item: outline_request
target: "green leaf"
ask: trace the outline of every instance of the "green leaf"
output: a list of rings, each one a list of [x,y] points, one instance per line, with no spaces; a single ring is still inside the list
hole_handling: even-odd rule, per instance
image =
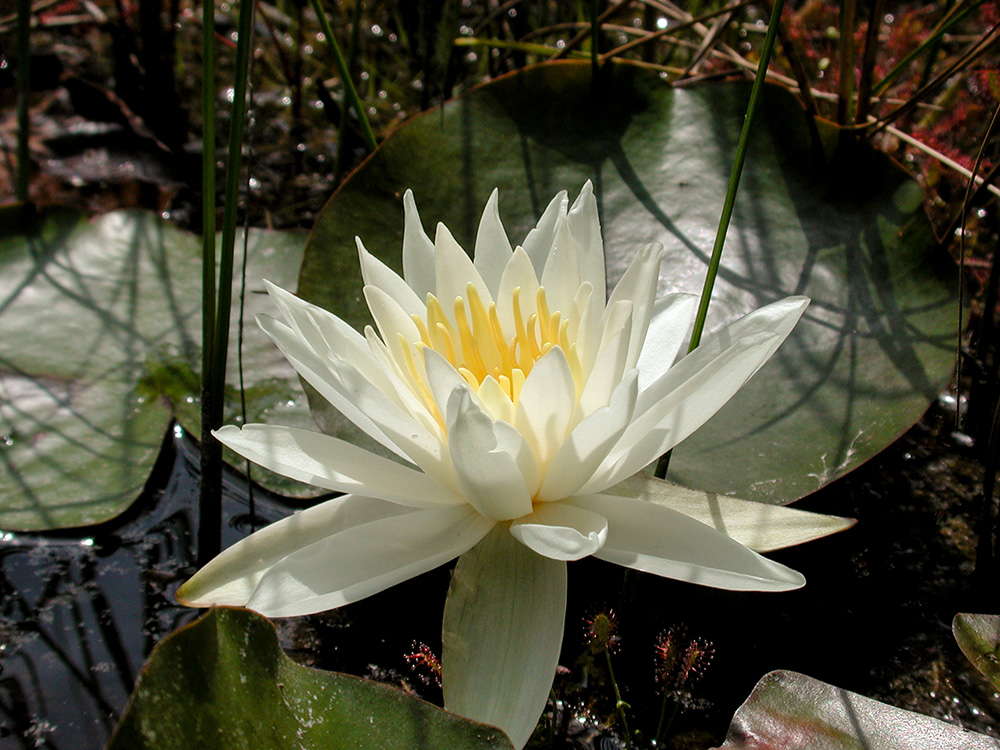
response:
[[[326,750],[370,748],[409,750],[511,750],[511,744],[500,730],[457,717],[389,686],[346,675],[315,670],[297,665],[280,649],[274,627],[257,614],[241,609],[213,609],[189,626],[171,635],[154,649],[107,750],[177,750],[227,748]]]
[[[959,647],[976,669],[986,677],[1000,691],[1000,615],[960,613],[953,618],[952,630]]]
[[[119,514],[138,496],[148,478],[173,412],[187,429],[197,435],[200,349],[200,244],[195,236],[174,228],[154,214],[140,211],[117,212],[89,221],[82,212],[62,208],[25,221],[8,212],[0,236],[0,453],[0,529],[38,530],[100,523]],[[267,308],[260,279],[265,274],[289,286],[301,260],[304,234],[255,231],[249,236],[248,309],[244,349],[249,419],[307,426],[312,424],[293,370],[252,321],[252,313]],[[234,419],[239,406],[235,344],[229,361],[230,420]],[[270,484],[288,492],[296,486],[287,482]]]
[[[935,255],[936,242],[921,205],[921,189],[903,170],[850,134],[805,116],[791,93],[769,86],[754,134],[706,330],[789,294],[806,294],[814,300],[803,320],[776,356],[728,406],[674,451],[670,478],[685,486],[783,505],[815,490],[873,456],[913,424],[951,376],[957,332],[957,274]],[[411,187],[428,232],[441,220],[470,252],[488,193],[499,186],[501,215],[513,243],[521,242],[550,198],[562,188],[576,193],[586,179],[593,179],[601,213],[610,283],[616,282],[639,245],[658,240],[667,247],[659,291],[700,292],[750,87],[736,82],[673,90],[652,73],[625,63],[605,66],[600,80],[592,86],[589,64],[568,62],[530,68],[494,81],[405,123],[348,179],[323,210],[308,242],[299,285],[300,294],[360,327],[368,322],[352,239],[359,234],[369,250],[399,271],[403,218],[401,193]],[[340,437],[371,445],[315,398],[317,417]]]
[[[998,740],[933,718],[894,707],[833,686],[795,672],[775,671],[764,676],[734,716],[724,744],[717,750],[866,750],[873,747],[882,750],[909,750],[916,747],[938,750],[996,750]]]

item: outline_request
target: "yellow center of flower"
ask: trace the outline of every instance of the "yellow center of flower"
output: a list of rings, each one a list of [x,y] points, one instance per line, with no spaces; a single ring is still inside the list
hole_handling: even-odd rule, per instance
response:
[[[544,288],[538,288],[535,300],[535,310],[524,319],[519,286],[512,291],[513,335],[508,337],[501,327],[495,302],[486,307],[474,285],[470,282],[466,288],[466,298],[458,296],[454,299],[454,322],[447,316],[441,303],[433,294],[428,293],[426,320],[418,315],[411,316],[420,334],[420,340],[412,343],[417,349],[430,348],[444,356],[463,377],[474,391],[481,394],[484,385],[493,391],[497,385],[515,407],[522,387],[536,362],[554,346],[559,346],[567,358],[579,395],[583,382],[582,366],[575,342],[569,340],[570,321],[558,311],[553,312],[549,309]],[[419,396],[440,424],[444,426],[433,399],[414,370],[409,373]],[[409,349],[408,342],[401,340],[400,344]]]

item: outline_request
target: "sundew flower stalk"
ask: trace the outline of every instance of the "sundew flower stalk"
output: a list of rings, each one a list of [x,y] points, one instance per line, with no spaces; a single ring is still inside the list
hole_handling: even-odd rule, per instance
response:
[[[695,297],[682,294],[655,296],[662,250],[659,244],[643,245],[608,298],[603,247],[594,191],[588,182],[571,207],[565,192],[556,196],[521,245],[512,249],[500,220],[496,190],[487,202],[471,259],[441,223],[432,242],[424,232],[412,195],[406,192],[402,278],[358,245],[365,296],[376,325],[360,333],[332,314],[268,284],[282,318],[257,320],[304,379],[354,424],[402,460],[390,460],[328,435],[262,423],[217,430],[217,439],[249,459],[288,477],[346,494],[267,527],[221,553],[182,587],[177,597],[187,605],[243,605],[270,617],[302,615],[342,606],[458,558],[444,612],[442,670],[445,706],[456,713],[503,728],[517,747],[525,745],[544,707],[558,661],[566,606],[566,562],[590,556],[658,575],[731,590],[785,591],[805,584],[801,574],[757,554],[841,530],[849,521],[728,498],[713,498],[711,509],[705,494],[636,474],[703,424],[760,368],[788,335],[809,302],[801,296],[780,300],[729,324],[675,363],[693,316]]]

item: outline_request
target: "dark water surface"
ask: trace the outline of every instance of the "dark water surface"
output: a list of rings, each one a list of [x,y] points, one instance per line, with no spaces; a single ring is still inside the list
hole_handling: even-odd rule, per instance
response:
[[[573,741],[557,747],[617,747],[610,731],[595,728],[614,711],[605,669],[584,645],[584,618],[613,608],[618,627],[615,671],[632,710],[631,725],[651,734],[662,706],[654,676],[655,638],[668,628],[683,624],[688,635],[711,642],[715,651],[674,731],[701,748],[721,740],[732,714],[765,672],[788,668],[886,702],[1000,736],[1000,698],[964,659],[950,633],[952,615],[978,608],[969,592],[974,538],[970,532],[979,480],[978,465],[947,437],[944,416],[935,411],[872,462],[798,504],[802,508],[859,518],[858,526],[837,536],[771,555],[807,575],[805,589],[785,594],[732,593],[635,574],[588,559],[570,566],[570,601],[557,694]],[[0,534],[0,749],[97,750],[105,745],[152,645],[197,614],[174,603],[173,591],[194,569],[197,528],[197,448],[177,430],[166,440],[161,461],[144,497],[116,523],[60,534]],[[406,659],[423,644],[439,653],[439,627],[449,573],[444,567],[339,611],[277,623],[283,643],[300,662],[394,682],[439,703],[441,691]],[[225,546],[249,532],[246,484],[232,476],[225,485]],[[293,507],[259,490],[254,496],[258,526],[292,512]]]

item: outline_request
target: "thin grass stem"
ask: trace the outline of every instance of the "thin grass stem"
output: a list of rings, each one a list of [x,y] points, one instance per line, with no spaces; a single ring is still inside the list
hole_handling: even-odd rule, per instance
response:
[[[216,516],[216,508],[221,508],[221,446],[211,437],[212,417],[216,395],[213,387],[212,368],[216,299],[216,184],[215,39],[214,2],[203,0],[202,11],[202,264],[202,371],[201,394],[201,442],[199,492],[199,562],[204,563],[213,557],[209,552],[219,545],[214,540],[221,535],[221,510],[218,528],[210,528]]]
[[[779,23],[785,0],[776,0],[771,10],[768,28],[739,139],[712,252],[695,319],[688,351],[692,351],[700,344],[728,230],[734,208],[740,180],[749,145],[749,137],[761,96],[769,62],[774,46]],[[658,460],[654,475],[659,478],[665,478],[671,456],[669,451]]]
[[[345,93],[358,119],[364,140],[369,151],[374,151],[377,146],[377,142],[350,73],[349,67],[341,51],[328,19],[321,5],[320,0],[310,0],[310,1],[332,53],[345,88]],[[342,129],[346,127],[346,118],[342,118],[341,125]]]
[[[228,339],[231,311],[235,242],[243,145],[246,121],[248,85],[252,39],[254,3],[245,0],[240,4],[233,93],[233,101],[229,135],[222,229],[214,323],[210,345],[211,351],[210,368],[207,372],[209,402],[202,426],[202,489],[199,528],[199,555],[202,560],[216,556],[221,547],[221,446],[211,435],[211,431],[220,428],[223,420]]]

